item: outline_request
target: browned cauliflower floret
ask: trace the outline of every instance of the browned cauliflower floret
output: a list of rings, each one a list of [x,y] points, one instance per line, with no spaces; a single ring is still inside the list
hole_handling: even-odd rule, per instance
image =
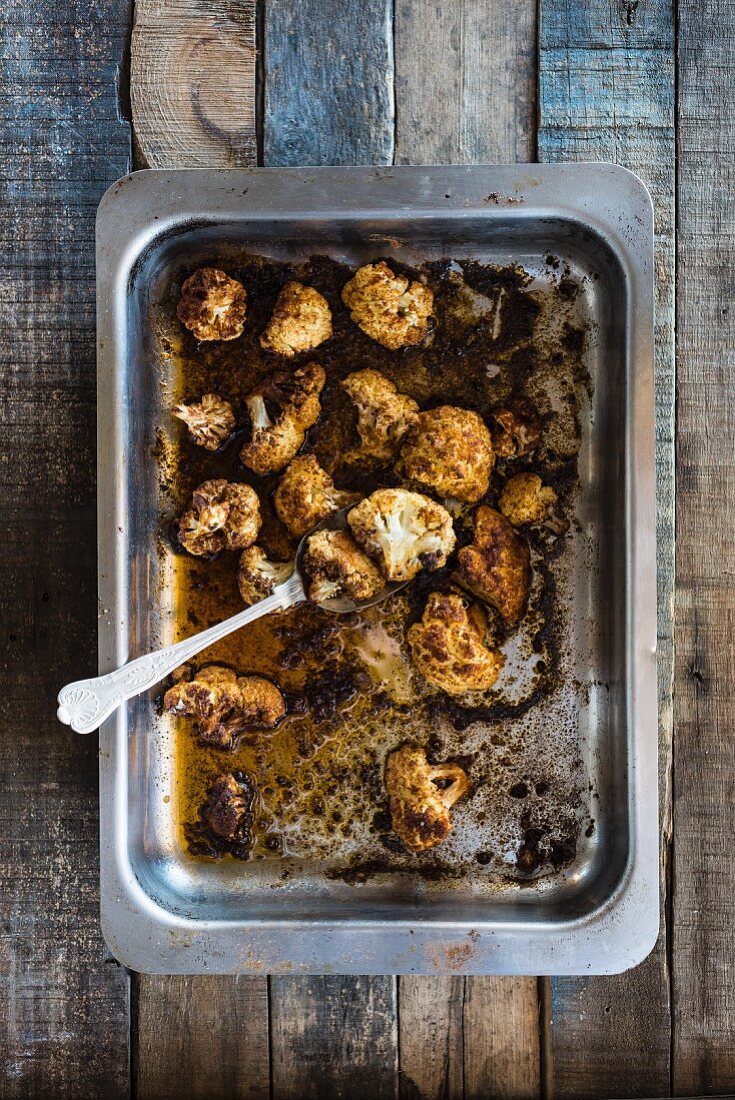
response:
[[[360,502],[348,515],[348,522],[357,542],[370,556],[376,559],[388,580],[396,582],[410,580],[423,569],[433,571],[444,566],[455,545],[456,540],[451,517],[445,508],[421,494],[402,489],[379,489]]]
[[[486,506],[479,506],[475,512],[473,542],[458,552],[458,578],[482,599],[497,609],[507,625],[513,625],[521,618],[525,610],[531,582],[530,554],[528,545],[502,514]]]
[[[361,455],[387,461],[395,456],[408,429],[417,422],[419,411],[417,403],[409,396],[399,393],[394,383],[377,370],[369,368],[348,375],[341,384],[356,406],[358,417],[357,427],[361,442]]]
[[[524,456],[532,452],[538,445],[541,435],[541,420],[534,406],[526,399],[520,399],[507,408],[495,412],[492,417],[493,425],[492,437],[494,450],[497,457],[507,458]]]
[[[330,476],[322,468],[313,453],[295,457],[284,473],[274,495],[274,506],[278,516],[293,537],[300,538],[330,514],[359,500],[360,494],[336,489]]]
[[[214,833],[226,840],[249,846],[252,842],[252,831],[254,820],[253,805],[257,788],[251,776],[245,772],[220,774],[208,794],[207,800],[202,808],[201,814],[204,821]]]
[[[240,593],[245,605],[250,606],[271,595],[276,587],[286,582],[293,573],[294,565],[293,561],[281,562],[270,561],[260,547],[253,545],[243,551],[240,559],[237,579]]]
[[[351,313],[351,319],[370,337],[385,347],[392,350],[419,343],[426,335],[433,306],[433,291],[419,282],[410,282],[405,276],[395,274],[384,261],[359,268],[352,279],[342,289],[342,300]]]
[[[441,843],[452,829],[450,808],[470,790],[470,779],[457,763],[433,765],[428,762],[425,750],[415,745],[406,745],[388,755],[385,778],[393,829],[407,847],[417,852],[427,850]]]
[[[254,490],[246,484],[228,482],[224,479],[216,479],[202,483],[194,492],[190,508],[183,513],[178,522],[178,535],[181,545],[192,554],[198,556],[210,556],[224,549],[233,550],[243,549],[252,544],[257,537],[261,524],[259,500]]]
[[[488,648],[484,643],[485,631],[484,615],[478,607],[467,609],[460,595],[432,592],[429,597],[421,621],[409,627],[407,636],[414,663],[421,674],[429,683],[452,695],[457,695],[469,690],[484,690],[493,686],[504,664],[504,656],[498,651]]]
[[[243,331],[246,312],[246,293],[241,283],[216,268],[202,267],[183,283],[181,297],[176,310],[179,318],[199,341],[221,340],[226,341],[239,337]]]
[[[263,348],[288,357],[313,349],[332,336],[332,315],[326,299],[315,289],[292,280],[284,286],[280,293],[270,320],[259,341]]]
[[[400,475],[413,480],[443,497],[453,497],[468,503],[475,503],[486,493],[494,461],[494,455],[490,433],[482,419],[473,411],[451,406],[444,406],[420,413],[417,424],[409,430],[403,444],[397,470]]]
[[[305,433],[318,419],[321,409],[319,396],[327,379],[323,368],[315,363],[309,363],[290,373],[280,373],[260,384],[246,400],[252,424],[252,440],[241,449],[241,461],[254,472],[262,475],[283,469],[297,453],[304,442]],[[270,419],[268,404],[277,408],[275,420]]]
[[[499,499],[499,509],[514,526],[537,523],[545,520],[557,502],[557,495],[553,488],[543,485],[541,477],[535,473],[525,472],[516,475],[509,479],[504,486]]]
[[[344,598],[356,601],[370,599],[384,588],[384,579],[371,560],[361,551],[348,532],[341,530],[321,530],[308,538],[303,561],[304,570],[310,578],[309,597],[314,603],[322,603],[331,599]]]
[[[220,666],[212,665],[201,669],[193,679],[181,679],[164,694],[164,708],[169,712],[198,719],[217,720],[228,714],[237,706],[239,699],[236,673],[231,669]],[[183,675],[190,676],[188,669]]]
[[[188,681],[181,680],[168,690],[164,697],[164,708],[174,714],[195,718],[195,732],[204,742],[228,749],[239,734],[253,728],[272,729],[286,714],[285,700],[277,686],[267,679],[256,675],[239,677],[233,670],[219,666],[208,666],[198,672],[194,678]]]
[[[209,450],[215,451],[231,436],[236,424],[232,404],[215,394],[208,393],[203,395],[201,402],[188,405],[182,403],[173,408],[172,414],[186,423],[189,437],[192,442]]]

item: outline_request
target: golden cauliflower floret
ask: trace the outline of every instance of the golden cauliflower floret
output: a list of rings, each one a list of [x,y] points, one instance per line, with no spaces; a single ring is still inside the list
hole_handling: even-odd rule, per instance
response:
[[[453,828],[449,809],[470,791],[470,779],[456,762],[433,765],[428,762],[425,750],[410,743],[391,753],[387,758],[385,780],[393,829],[407,847],[416,852],[428,850],[442,842]]]
[[[418,343],[426,336],[433,307],[433,292],[426,286],[394,272],[384,261],[359,267],[353,278],[342,288],[342,300],[350,311],[351,319],[370,337],[388,349],[393,350]]]
[[[515,624],[525,612],[531,581],[530,556],[529,547],[523,538],[500,512],[486,506],[479,506],[475,512],[473,542],[458,552],[458,578],[483,600],[496,608],[508,626]]]
[[[271,595],[276,587],[286,582],[293,573],[294,561],[280,562],[270,561],[264,551],[258,546],[253,545],[243,551],[240,558],[237,577],[240,594],[245,604],[250,606]]]
[[[308,538],[303,561],[304,570],[311,580],[308,595],[313,602],[318,603],[339,598],[360,601],[371,598],[384,588],[384,579],[371,560],[359,548],[348,532],[341,530],[321,530]]]
[[[316,289],[291,280],[281,290],[269,323],[260,337],[260,343],[263,348],[289,358],[316,347],[332,336],[332,315],[326,300]]]
[[[172,411],[174,417],[182,420],[186,425],[189,437],[192,442],[209,450],[215,451],[227,440],[234,430],[236,422],[232,406],[229,402],[212,393],[203,394],[200,402],[187,405],[183,403],[175,406]]]
[[[254,728],[271,729],[286,715],[285,699],[277,686],[267,679],[256,675],[240,677],[231,669],[220,666],[208,666],[198,672],[193,679],[180,681],[167,691],[164,697],[164,708],[174,714],[195,718],[195,732],[204,742],[228,749],[238,735]]]
[[[494,685],[504,664],[504,656],[499,651],[488,648],[484,643],[485,631],[484,615],[477,606],[468,610],[460,595],[432,592],[429,597],[421,621],[409,627],[407,637],[414,664],[426,681],[451,695],[458,695],[470,690],[486,690]]]
[[[509,407],[496,411],[492,416],[493,427],[492,434],[493,446],[496,456],[504,458],[520,457],[529,454],[537,447],[540,440],[542,427],[540,417],[531,402],[526,399],[519,399]]]
[[[178,521],[178,535],[181,545],[190,553],[197,556],[210,556],[224,549],[233,550],[244,549],[256,540],[261,524],[259,500],[254,490],[246,484],[228,482],[224,479],[215,479],[203,483],[193,492],[191,504]]]
[[[281,372],[264,381],[251,393],[246,402],[252,425],[252,439],[242,448],[240,457],[243,463],[257,474],[263,475],[283,469],[296,454],[304,443],[306,430],[316,422],[321,412],[320,395],[327,379],[321,365],[311,362],[292,372]]]
[[[204,267],[197,270],[183,285],[180,299],[177,308],[178,317],[199,341],[227,341],[239,337],[243,332],[246,313],[246,293],[241,283],[216,268]]]
[[[164,697],[164,708],[171,713],[202,719],[219,719],[234,709],[239,699],[236,673],[231,669],[220,666],[212,665],[201,669],[193,679],[182,679],[167,691]]]
[[[456,543],[452,520],[445,508],[421,494],[402,489],[378,489],[348,513],[348,523],[356,540],[365,551],[378,562],[387,580],[395,582],[410,580],[422,570],[433,571],[444,566]]]
[[[361,451],[364,456],[387,461],[394,458],[406,433],[418,421],[419,409],[417,403],[409,396],[398,392],[394,383],[377,370],[367,368],[348,375],[341,383],[355,405],[358,417],[357,428],[361,443]]]
[[[250,845],[253,839],[252,834],[254,821],[253,806],[257,790],[256,783],[248,773],[238,772],[237,774],[226,773],[219,776],[208,793],[208,797],[201,811],[203,819],[213,832],[227,841],[236,842],[240,845]]]
[[[415,481],[443,497],[453,497],[468,503],[476,503],[487,491],[494,462],[494,454],[490,432],[481,417],[471,410],[449,406],[443,406],[419,414],[418,421],[408,432],[402,447],[397,472],[402,476]]]
[[[499,499],[499,509],[508,520],[515,526],[538,523],[546,519],[557,502],[557,495],[553,488],[544,485],[540,476],[530,472],[522,472],[509,479],[504,486]]]
[[[274,507],[279,518],[294,538],[301,538],[327,516],[359,500],[360,494],[336,489],[331,477],[322,468],[313,454],[304,454],[294,458],[284,473],[274,495]]]

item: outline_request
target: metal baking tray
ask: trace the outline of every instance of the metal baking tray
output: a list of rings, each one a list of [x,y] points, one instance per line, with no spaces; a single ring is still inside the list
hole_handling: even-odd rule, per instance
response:
[[[313,870],[285,879],[266,863],[193,861],[178,843],[174,815],[174,734],[150,693],[121,708],[100,730],[102,923],[107,944],[121,961],[137,971],[163,973],[218,972],[556,974],[619,972],[643,960],[655,942],[658,926],[658,885],[653,328],[653,227],[650,197],[638,177],[613,164],[142,172],[118,180],[101,201],[97,228],[99,409],[99,661],[101,673],[174,638],[170,576],[156,536],[160,502],[156,438],[165,413],[160,379],[167,366],[151,335],[150,310],[177,267],[230,248],[295,257],[324,252],[359,262],[378,256],[405,258],[471,257],[500,264],[518,262],[542,279],[552,277],[542,258],[552,252],[583,288],[580,300],[596,335],[585,352],[592,388],[579,458],[580,492],[567,636],[574,674],[585,690],[574,719],[595,821],[570,864],[557,874],[525,882],[496,880],[488,889],[479,872],[434,887],[399,874],[351,884]]]

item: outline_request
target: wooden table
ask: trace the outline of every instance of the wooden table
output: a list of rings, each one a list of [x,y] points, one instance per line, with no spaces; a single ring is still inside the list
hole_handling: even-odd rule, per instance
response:
[[[735,883],[731,693],[735,687],[735,458],[735,272],[734,0],[420,0],[201,0],[137,0],[131,37],[129,5],[121,0],[40,0],[33,6],[11,0],[4,6],[1,173],[5,195],[0,305],[3,320],[1,620],[3,655],[0,856],[1,1094],[10,1097],[265,1098],[420,1098],[664,1096],[735,1091]],[[96,668],[94,232],[95,207],[107,185],[133,167],[491,162],[535,160],[617,160],[642,174],[655,198],[657,228],[657,397],[662,927],[657,948],[638,970],[618,977],[578,979],[258,977],[151,978],[127,973],[105,951],[98,924],[97,745],[56,724],[54,698],[61,683]]]

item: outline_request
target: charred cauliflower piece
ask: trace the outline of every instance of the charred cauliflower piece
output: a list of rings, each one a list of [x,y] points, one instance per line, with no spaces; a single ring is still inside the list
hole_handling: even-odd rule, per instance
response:
[[[227,440],[234,430],[236,422],[232,406],[228,401],[224,400],[216,394],[208,393],[203,395],[201,402],[188,405],[182,403],[173,408],[172,413],[186,424],[189,437],[192,442],[209,450],[215,451]]]
[[[336,489],[331,478],[322,468],[313,454],[304,454],[294,458],[284,473],[274,495],[274,506],[278,516],[293,537],[299,539],[328,515],[359,500],[360,494]]]
[[[406,745],[388,755],[385,778],[393,829],[406,846],[416,852],[425,851],[441,843],[452,829],[449,809],[469,792],[471,785],[468,776],[457,763],[433,765],[428,762],[425,750],[415,745]]]
[[[504,486],[499,499],[499,509],[508,520],[515,526],[538,523],[546,519],[557,502],[557,495],[553,488],[543,485],[541,477],[535,473],[525,472],[516,475],[509,479]]]
[[[399,393],[395,384],[377,370],[368,368],[348,375],[341,384],[356,406],[358,417],[357,428],[361,442],[361,453],[366,457],[387,461],[394,458],[406,433],[418,420],[419,411],[417,403],[409,396]]]
[[[396,469],[398,473],[443,497],[453,497],[468,503],[476,503],[487,491],[494,462],[494,455],[491,435],[483,420],[473,411],[451,406],[443,406],[419,414],[418,421],[407,433]]]
[[[252,424],[252,440],[242,448],[240,457],[243,463],[256,473],[262,475],[283,469],[296,454],[304,443],[305,433],[318,419],[321,409],[319,396],[325,384],[326,378],[324,370],[317,363],[309,363],[290,373],[281,373],[264,381],[251,393],[246,401]],[[271,419],[268,404],[277,409],[275,419]]]
[[[433,291],[417,281],[411,282],[404,276],[395,274],[384,261],[374,264],[368,264],[358,269],[354,276],[342,289],[342,300],[350,311],[351,319],[370,337],[388,349],[393,350],[419,343],[426,335],[433,306]]]
[[[245,604],[250,606],[271,595],[276,587],[286,582],[293,573],[294,565],[293,561],[283,562],[271,562],[260,547],[253,545],[243,551],[240,558],[237,578],[240,594]]]
[[[228,841],[249,845],[252,841],[252,830],[254,819],[252,810],[257,788],[252,777],[246,773],[240,772],[236,775],[232,773],[225,773],[219,776],[210,790],[201,812],[204,821],[214,833]]]
[[[321,530],[308,539],[303,561],[304,570],[310,578],[309,599],[318,604],[331,599],[344,598],[356,601],[369,599],[383,589],[385,581],[375,565],[359,548],[348,532],[341,530]]]
[[[177,308],[178,317],[199,341],[227,341],[239,337],[243,332],[246,313],[246,293],[241,283],[216,268],[204,267],[199,269],[185,281]]]
[[[483,600],[496,608],[508,626],[514,625],[522,616],[525,610],[531,583],[530,554],[528,545],[501,513],[486,506],[479,506],[475,512],[473,542],[458,552],[458,579]]]
[[[326,300],[316,289],[291,280],[281,290],[269,323],[260,337],[261,347],[289,358],[316,347],[332,336],[332,315]]]
[[[210,556],[224,549],[233,550],[243,549],[251,545],[257,537],[261,524],[259,500],[254,490],[249,485],[228,482],[224,479],[216,479],[202,483],[194,492],[190,508],[185,511],[178,521],[178,537],[181,544],[188,552],[196,556]]]
[[[347,519],[356,541],[369,555],[377,560],[385,576],[389,581],[408,581],[424,569],[432,571],[444,566],[456,543],[451,517],[445,508],[421,494],[402,489],[379,489],[360,502],[348,515]]]
[[[519,457],[529,454],[534,451],[540,441],[542,427],[540,417],[531,402],[525,399],[521,399],[508,408],[501,409],[492,415],[493,424],[492,437],[494,450],[497,457],[508,458]]]
[[[208,666],[197,673],[194,679],[177,683],[167,691],[164,697],[164,709],[176,715],[184,715],[195,719],[194,731],[205,742],[221,748],[230,748],[238,735],[252,728],[271,729],[286,715],[286,705],[283,695],[275,684],[261,676],[238,677],[233,670],[219,666]]]
[[[239,697],[236,673],[231,669],[220,666],[212,665],[201,669],[193,679],[181,679],[164,694],[164,709],[176,715],[182,715],[203,720],[218,720],[228,714],[238,705]]]
[[[434,592],[429,596],[421,622],[413,624],[406,634],[415,666],[427,682],[451,695],[458,695],[470,690],[486,690],[494,685],[504,664],[504,656],[498,651],[489,648],[484,644],[485,628],[484,616],[479,608],[467,609],[460,595]]]

